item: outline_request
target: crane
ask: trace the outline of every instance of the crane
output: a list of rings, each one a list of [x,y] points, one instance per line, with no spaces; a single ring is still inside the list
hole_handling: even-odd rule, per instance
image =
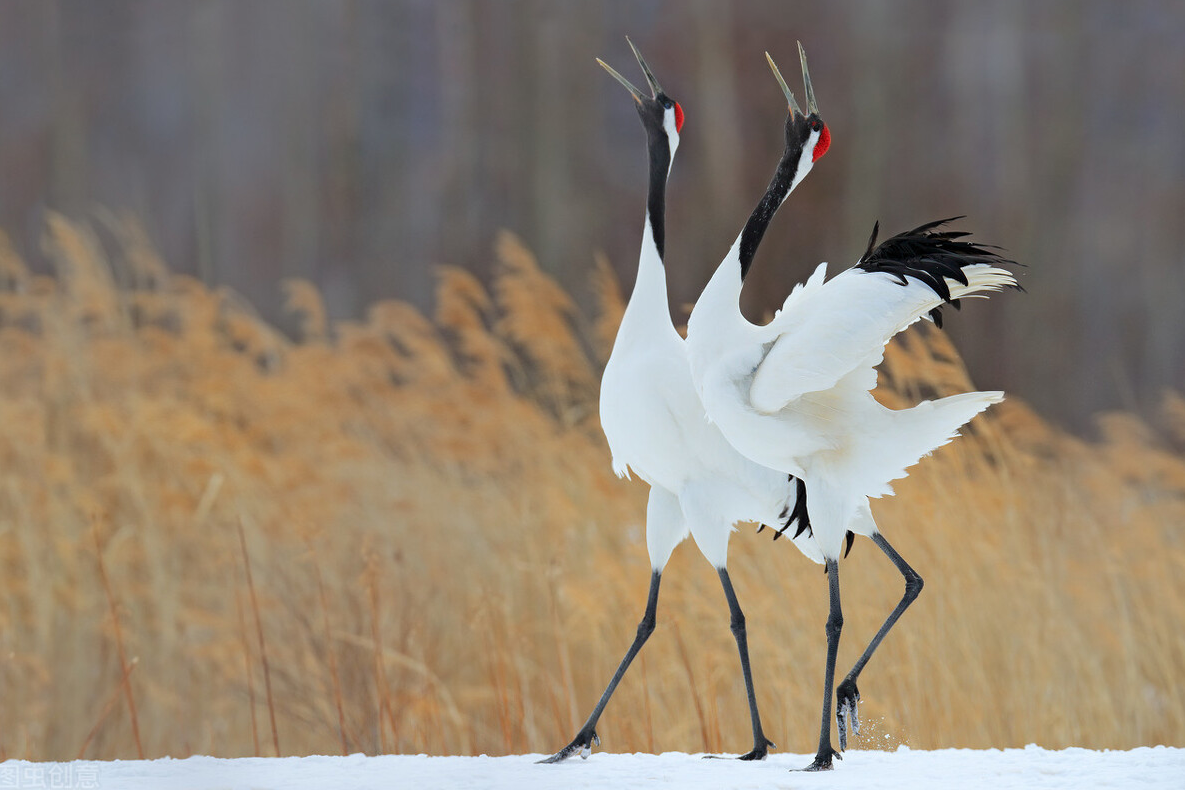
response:
[[[760,466],[736,451],[706,416],[693,384],[685,341],[676,330],[670,317],[664,261],[666,185],[684,117],[681,106],[665,93],[637,48],[629,42],[651,90],[648,96],[601,60],[597,62],[630,92],[647,136],[649,183],[637,277],[603,375],[600,398],[601,423],[612,454],[612,465],[618,476],[628,477],[631,471],[650,485],[646,517],[646,542],[652,569],[647,603],[634,640],[588,719],[567,747],[540,762],[557,763],[578,753],[585,758],[599,741],[595,729],[602,712],[631,663],[655,628],[661,574],[674,548],[690,534],[700,550],[717,571],[730,610],[730,627],[736,642],[747,693],[754,744],[741,760],[764,759],[773,744],[764,736],[752,681],[745,618],[726,567],[728,539],[736,521],[752,521],[789,527],[801,514],[798,482],[782,472]],[[817,563],[823,561],[812,540],[800,532],[794,544]]]
[[[784,150],[769,186],[700,296],[689,319],[687,342],[693,379],[707,414],[736,449],[753,461],[805,481],[810,530],[822,555],[830,587],[824,701],[818,752],[808,770],[828,770],[840,753],[832,748],[830,722],[836,657],[842,625],[838,564],[845,539],[850,547],[853,534],[869,536],[906,578],[905,594],[837,690],[837,721],[840,749],[846,748],[848,726],[858,733],[858,676],[878,645],[922,588],[922,579],[878,531],[868,499],[891,494],[890,481],[906,476],[909,467],[956,436],[959,428],[1004,396],[999,392],[970,392],[892,411],[871,396],[886,342],[917,320],[927,317],[940,325],[942,307],[1016,285],[1013,275],[998,265],[1009,263],[988,248],[962,240],[968,234],[940,229],[951,219],[929,223],[876,244],[877,226],[866,250],[854,266],[827,280],[825,263],[793,290],[769,325],[752,325],[738,310],[742,283],[773,214],[830,145],[830,132],[819,115],[802,45],[798,44],[808,107],[804,114],[768,53],[767,60],[788,101]]]

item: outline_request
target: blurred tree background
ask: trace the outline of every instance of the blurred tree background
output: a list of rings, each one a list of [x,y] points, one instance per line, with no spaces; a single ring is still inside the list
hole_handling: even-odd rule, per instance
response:
[[[806,46],[822,115],[833,130],[833,148],[779,215],[754,269],[744,307],[756,320],[824,258],[841,267],[859,256],[875,219],[890,233],[946,215],[967,214],[961,224],[1026,264],[1024,296],[1008,296],[948,321],[979,385],[1017,393],[1059,423],[1088,432],[1092,413],[1114,407],[1147,411],[1166,386],[1185,388],[1185,265],[1185,3],[1085,1],[735,2],[374,1],[6,2],[0,9],[0,222],[33,265],[48,268],[39,244],[47,208],[84,218],[102,206],[138,214],[171,267],[241,291],[271,320],[282,322],[280,279],[299,275],[321,286],[332,317],[353,316],[380,296],[430,302],[436,263],[460,265],[488,278],[495,232],[504,227],[522,236],[550,272],[582,298],[595,252],[604,251],[626,283],[632,283],[645,184],[643,136],[626,93],[592,61],[596,55],[641,82],[623,36],[630,35],[687,115],[668,206],[668,261],[677,320],[696,296],[767,183],[779,151],[785,104],[761,54],[767,49],[797,87],[796,38]]]

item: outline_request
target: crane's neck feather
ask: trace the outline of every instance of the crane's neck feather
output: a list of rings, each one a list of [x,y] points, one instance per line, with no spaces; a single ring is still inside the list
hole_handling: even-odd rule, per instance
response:
[[[653,139],[649,146],[649,178],[646,211],[647,224],[651,231],[650,241],[654,246],[660,265],[665,254],[665,197],[667,180],[673,163],[673,155],[678,143],[678,136],[675,132],[673,139],[669,134],[664,138]],[[648,242],[644,234],[644,245]],[[671,125],[673,130],[673,119]]]
[[[636,282],[623,319],[623,327],[631,326],[638,330],[657,321],[662,329],[671,328],[664,259],[665,251],[665,195],[667,182],[679,140],[673,110],[668,110],[664,118],[664,134],[654,136],[649,143],[649,180],[645,219]]]
[[[688,337],[697,336],[693,346],[693,368],[700,361],[725,353],[736,332],[744,333],[753,329],[740,310],[739,301],[744,281],[766,229],[779,207],[809,172],[813,164],[813,151],[820,133],[812,131],[801,146],[791,144],[784,152],[769,186],[725,257],[702,292],[689,319]]]
[[[789,195],[807,175],[813,166],[813,152],[820,133],[813,130],[803,144],[788,147],[784,154],[766,191],[747,221],[739,237],[738,259],[741,281],[745,278],[755,256],[758,247],[774,215]]]

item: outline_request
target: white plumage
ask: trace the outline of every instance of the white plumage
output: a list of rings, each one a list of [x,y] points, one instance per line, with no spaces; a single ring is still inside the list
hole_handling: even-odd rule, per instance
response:
[[[653,570],[661,572],[675,546],[690,534],[705,557],[717,569],[726,567],[728,537],[737,521],[782,524],[795,499],[794,486],[786,474],[754,463],[736,450],[708,418],[692,381],[687,345],[670,322],[664,265],[657,255],[647,221],[637,281],[602,379],[600,403],[601,423],[612,454],[615,473],[624,477],[631,471],[651,486],[651,497],[671,501],[661,520],[647,519],[647,542]],[[800,540],[797,544],[818,561],[822,560],[809,541]]]
[[[694,379],[707,412],[734,447],[753,461],[805,480],[811,526],[824,558],[838,559],[846,532],[872,535],[866,499],[893,493],[889,482],[904,476],[908,468],[955,436],[962,425],[1004,396],[998,392],[973,392],[925,402],[909,409],[893,410],[880,405],[871,394],[885,345],[894,335],[948,301],[922,280],[906,275],[905,284],[891,272],[853,267],[827,281],[825,263],[791,293],[773,320],[765,326],[752,325],[739,311],[740,277],[739,240],[702,293],[689,321],[688,340]],[[967,282],[944,277],[951,300],[984,296],[1016,282],[1010,272],[987,263],[970,263],[958,269]]]
[[[796,485],[785,473],[759,465],[738,452],[707,417],[692,379],[687,345],[671,322],[662,252],[665,230],[663,210],[666,178],[679,140],[682,109],[665,95],[639,53],[633,49],[655,95],[647,98],[607,65],[600,64],[631,91],[648,134],[650,157],[650,189],[636,281],[601,382],[600,420],[612,454],[613,469],[620,476],[635,474],[650,485],[646,522],[646,540],[652,568],[650,595],[638,635],[595,709],[572,742],[545,762],[557,762],[577,753],[587,756],[596,739],[595,725],[614,688],[653,629],[660,576],[675,547],[690,534],[703,555],[717,571],[727,599],[747,690],[755,748],[741,759],[763,759],[771,745],[762,732],[750,671],[744,618],[726,569],[729,537],[738,521],[784,526],[795,513]],[[802,534],[793,542],[809,557],[820,563],[823,558],[810,535]]]
[[[755,327],[738,311],[741,280],[740,238],[706,287],[689,320],[688,344],[694,380],[708,414],[735,448],[755,462],[796,476],[805,483],[808,524],[824,560],[829,581],[828,653],[819,751],[809,770],[830,770],[835,752],[830,743],[831,696],[842,618],[837,565],[846,539],[865,534],[893,561],[906,579],[905,595],[836,691],[840,749],[846,748],[847,730],[859,731],[857,677],[885,635],[921,590],[922,580],[879,533],[868,499],[893,493],[889,482],[905,476],[908,468],[949,440],[974,416],[1003,398],[1002,392],[971,392],[925,402],[903,410],[886,409],[871,396],[885,344],[898,332],[955,299],[984,296],[1016,282],[1009,272],[987,262],[996,256],[981,248],[954,240],[962,234],[932,232],[937,222],[890,240],[866,254],[861,263],[826,282],[824,265],[791,293],[773,322]]]
[[[951,439],[966,422],[1004,396],[999,392],[971,392],[892,411],[871,396],[886,342],[923,316],[939,320],[941,307],[967,297],[981,297],[1016,283],[1009,272],[993,264],[1005,262],[991,251],[960,239],[966,234],[939,230],[946,220],[922,226],[875,246],[876,230],[858,264],[827,281],[825,264],[792,292],[769,325],[755,326],[740,313],[739,302],[743,280],[770,221],[788,194],[830,146],[830,132],[820,118],[800,44],[809,113],[802,113],[771,58],[769,62],[788,100],[785,149],[767,191],[697,301],[689,321],[687,338],[693,380],[708,415],[737,450],[758,464],[790,474],[804,482],[809,529],[825,560],[830,594],[824,700],[818,752],[809,770],[828,770],[839,753],[830,746],[830,722],[835,663],[842,623],[838,567],[845,540],[864,534],[888,555],[906,579],[906,593],[837,690],[840,749],[846,748],[847,725],[858,731],[856,678],[888,631],[921,590],[922,580],[878,532],[868,499],[893,493],[889,482],[904,476],[908,468]]]

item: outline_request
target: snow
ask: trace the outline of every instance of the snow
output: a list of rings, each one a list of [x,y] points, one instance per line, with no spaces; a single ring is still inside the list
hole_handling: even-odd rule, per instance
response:
[[[1169,788],[1185,790],[1185,749],[1159,746],[1122,751],[1095,751],[1077,748],[1054,751],[1031,745],[1023,749],[913,751],[904,746],[893,752],[851,750],[829,774],[793,772],[810,763],[811,755],[780,754],[757,763],[702,759],[702,755],[668,753],[660,755],[596,753],[587,760],[573,759],[557,765],[536,765],[542,755],[487,757],[378,756],[259,758],[226,759],[209,757],[136,761],[41,763],[13,760],[0,763],[0,788],[46,788],[145,790],[197,790],[232,788],[435,790],[537,790],[595,788],[626,790],[641,788],[905,788],[912,790],[984,788],[994,790],[1064,788]]]

